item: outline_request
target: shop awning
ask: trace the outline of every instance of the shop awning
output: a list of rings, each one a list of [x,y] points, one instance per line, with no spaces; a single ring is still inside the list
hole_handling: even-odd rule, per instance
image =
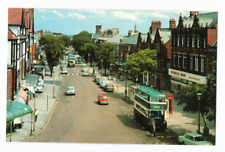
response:
[[[26,74],[26,77],[25,75],[24,80],[26,80],[26,85],[33,85],[37,84],[39,79],[39,75],[33,74]]]
[[[33,111],[31,107],[27,105],[14,101],[10,100],[8,100],[7,103],[7,113],[6,122],[10,122],[10,141],[11,143],[12,129],[12,124],[13,120],[19,117],[29,114],[31,114],[31,135],[32,133],[32,125],[33,121],[32,119],[33,115]]]
[[[27,105],[20,103],[16,101],[8,100],[7,103],[7,116],[6,120],[7,122],[10,121],[14,120],[14,119],[25,115],[28,114],[32,113],[33,111],[31,107]]]

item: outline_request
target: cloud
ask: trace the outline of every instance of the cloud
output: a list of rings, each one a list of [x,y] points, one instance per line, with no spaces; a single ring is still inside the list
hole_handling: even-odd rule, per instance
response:
[[[112,13],[113,17],[125,20],[129,20],[136,21],[138,18],[136,13],[133,13],[121,11],[112,11]]]
[[[41,19],[44,20],[49,20],[44,16],[40,16]]]
[[[92,9],[88,9],[84,10],[85,9],[80,9],[79,11],[87,12],[88,13],[95,14],[103,16],[107,15],[106,14],[105,10]]]
[[[57,11],[56,10],[52,10],[52,12],[58,16],[63,17],[65,16],[63,15]]]
[[[78,13],[69,13],[68,16],[73,17],[75,17],[79,19],[86,19],[86,16]]]

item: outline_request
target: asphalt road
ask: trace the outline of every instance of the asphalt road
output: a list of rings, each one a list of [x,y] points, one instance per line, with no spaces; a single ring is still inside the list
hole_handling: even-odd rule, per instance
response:
[[[168,130],[163,133],[156,133],[156,137],[151,137],[149,132],[145,131],[144,128],[139,125],[134,118],[133,113],[133,105],[128,102],[124,101],[118,94],[112,93],[106,93],[94,82],[93,81],[94,77],[85,77],[75,74],[81,74],[82,67],[75,66],[77,68],[68,68],[68,73],[72,75],[63,75],[63,80],[61,86],[59,90],[58,95],[60,99],[48,124],[45,130],[39,134],[30,138],[25,141],[28,142],[50,142],[73,143],[105,143],[128,144],[177,144],[177,136]],[[99,105],[97,102],[97,98],[99,93],[104,93],[108,95],[109,101],[109,105]],[[76,90],[76,96],[66,96],[65,94],[68,86],[74,86]]]

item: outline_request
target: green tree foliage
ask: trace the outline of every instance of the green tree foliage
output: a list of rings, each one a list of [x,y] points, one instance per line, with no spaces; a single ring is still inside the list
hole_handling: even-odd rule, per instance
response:
[[[45,35],[41,37],[40,42],[40,46],[41,44],[44,48],[48,64],[51,72],[51,77],[52,75],[53,67],[58,65],[60,61],[61,58],[62,60],[65,53],[63,50],[65,49],[65,47],[60,39],[61,38],[55,37],[52,35]]]
[[[78,34],[73,36],[71,43],[75,50],[76,51],[80,54],[78,55],[84,56],[83,52],[80,50],[82,46],[84,46],[85,43],[91,43],[91,34],[85,31],[83,31]]]
[[[212,108],[216,101],[215,102],[215,98],[212,97],[214,93],[210,91],[210,87],[206,85],[191,85],[187,86],[183,86],[182,89],[176,92],[174,98],[178,101],[178,105],[184,105],[183,110],[187,112],[193,112],[191,113],[198,112],[198,100],[197,93],[202,93],[200,101],[200,111],[202,118],[203,118],[205,127],[206,127],[206,119],[208,118],[210,111],[210,110],[214,110]]]
[[[83,55],[84,55],[84,58],[87,62],[88,60],[88,54],[90,54],[89,61],[91,64],[92,66],[92,62],[95,61],[96,61],[96,57],[95,53],[97,49],[97,46],[93,45],[95,44],[89,43],[84,43],[84,45],[80,48],[82,49],[80,49]]]
[[[103,60],[102,64],[104,69],[105,69],[105,76],[106,74],[106,69],[110,69],[110,64],[115,62],[115,58],[116,58],[115,54],[113,53],[116,49],[116,45],[112,43],[108,42],[103,42],[99,44],[99,47],[96,52],[96,61],[98,65],[99,68],[101,68],[101,59]]]
[[[127,62],[126,60],[127,65],[127,69],[131,74],[134,81],[138,76],[138,75],[142,74],[146,74],[151,72],[151,71],[156,69],[157,65],[157,63],[156,58],[157,54],[156,50],[144,49],[146,50],[141,50],[136,53],[132,53],[132,54],[127,56]]]
[[[59,37],[65,47],[69,47],[71,44],[71,40],[69,36],[65,35],[64,35],[60,37]]]

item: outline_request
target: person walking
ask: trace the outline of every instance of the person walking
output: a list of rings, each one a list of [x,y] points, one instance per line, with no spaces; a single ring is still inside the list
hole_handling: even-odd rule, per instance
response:
[[[35,109],[35,114],[34,112],[35,116],[35,122],[37,122],[37,118],[38,114],[39,114],[37,109]]]
[[[32,98],[33,92],[31,91],[29,91],[30,97],[30,101]]]
[[[152,129],[153,137],[155,137],[156,126],[155,125],[155,120],[153,120],[152,123]]]

